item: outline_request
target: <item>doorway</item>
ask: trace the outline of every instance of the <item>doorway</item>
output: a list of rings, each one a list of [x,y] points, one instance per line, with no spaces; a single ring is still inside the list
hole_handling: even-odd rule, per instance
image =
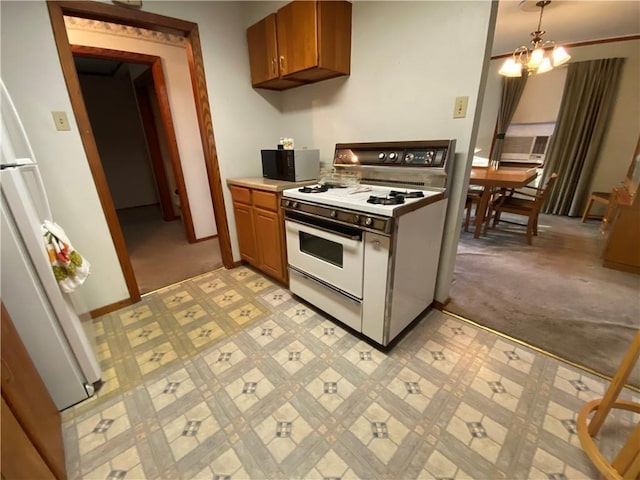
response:
[[[222,265],[217,235],[198,240],[196,244],[187,196],[179,194],[178,184],[183,186],[184,182],[177,150],[169,148],[169,143],[175,140],[168,101],[157,93],[166,91],[162,69],[153,69],[161,63],[159,57],[136,54],[133,62],[128,62],[133,56],[128,52],[72,46],[76,69],[109,189],[140,293],[144,294],[215,269]]]
[[[83,99],[64,20],[65,15],[102,21],[163,32],[169,32],[184,37],[190,75],[205,165],[214,211],[222,262],[225,268],[233,268],[235,265],[233,260],[221,180],[218,164],[199,36],[197,24],[173,18],[161,16],[96,2],[48,1],[47,3],[57,49],[75,117],[78,124],[88,161],[124,276],[130,296],[127,300],[91,312],[94,317],[104,314],[140,300],[140,294],[131,262],[127,252],[126,243],[119,223],[87,112]]]

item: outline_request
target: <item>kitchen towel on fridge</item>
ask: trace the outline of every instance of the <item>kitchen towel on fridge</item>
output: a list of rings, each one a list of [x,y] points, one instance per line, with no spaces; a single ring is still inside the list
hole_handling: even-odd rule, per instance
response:
[[[42,227],[45,244],[54,275],[64,293],[71,293],[83,284],[90,272],[90,263],[79,254],[73,247],[63,229],[58,225],[51,221],[45,220]]]

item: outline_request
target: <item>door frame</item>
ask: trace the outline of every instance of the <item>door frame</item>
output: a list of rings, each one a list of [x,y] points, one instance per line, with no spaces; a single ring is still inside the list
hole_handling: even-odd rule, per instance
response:
[[[164,222],[180,219],[174,210],[170,185],[167,177],[164,158],[160,144],[160,134],[164,135],[167,126],[163,124],[158,125],[152,104],[154,101],[157,106],[154,110],[159,112],[159,102],[154,85],[152,71],[148,69],[133,80],[139,112],[145,134],[147,145],[156,182]],[[179,192],[176,186],[176,195]]]
[[[179,35],[185,37],[185,44],[206,168],[213,205],[222,261],[225,268],[231,268],[235,266],[233,259],[221,179],[214,137],[212,120],[199,35],[198,24],[160,15],[97,2],[65,0],[46,0],[55,42],[74,114],[91,171],[125,279],[130,296],[129,301],[121,302],[100,309],[100,315],[121,308],[124,304],[137,302],[141,298],[123,236],[110,195],[89,119],[82,95],[64,20],[64,14],[88,19],[114,23]]]

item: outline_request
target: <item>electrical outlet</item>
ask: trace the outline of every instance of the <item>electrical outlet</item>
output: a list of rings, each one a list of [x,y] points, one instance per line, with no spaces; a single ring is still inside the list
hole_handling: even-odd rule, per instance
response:
[[[59,112],[54,111],[52,114],[56,128],[56,130],[61,131],[69,131],[71,130],[69,122],[66,113],[63,111],[57,111]]]
[[[454,109],[453,118],[465,118],[467,109],[468,101],[468,96],[459,96],[461,97],[456,97],[455,102]]]

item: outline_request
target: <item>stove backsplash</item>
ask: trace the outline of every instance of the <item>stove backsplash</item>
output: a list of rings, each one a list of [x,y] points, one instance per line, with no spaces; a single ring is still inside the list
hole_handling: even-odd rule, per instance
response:
[[[362,183],[392,186],[400,188],[434,190],[442,192],[446,195],[449,182],[449,175],[455,155],[456,140],[437,140],[336,144],[332,171],[338,176],[346,174],[359,178]]]

